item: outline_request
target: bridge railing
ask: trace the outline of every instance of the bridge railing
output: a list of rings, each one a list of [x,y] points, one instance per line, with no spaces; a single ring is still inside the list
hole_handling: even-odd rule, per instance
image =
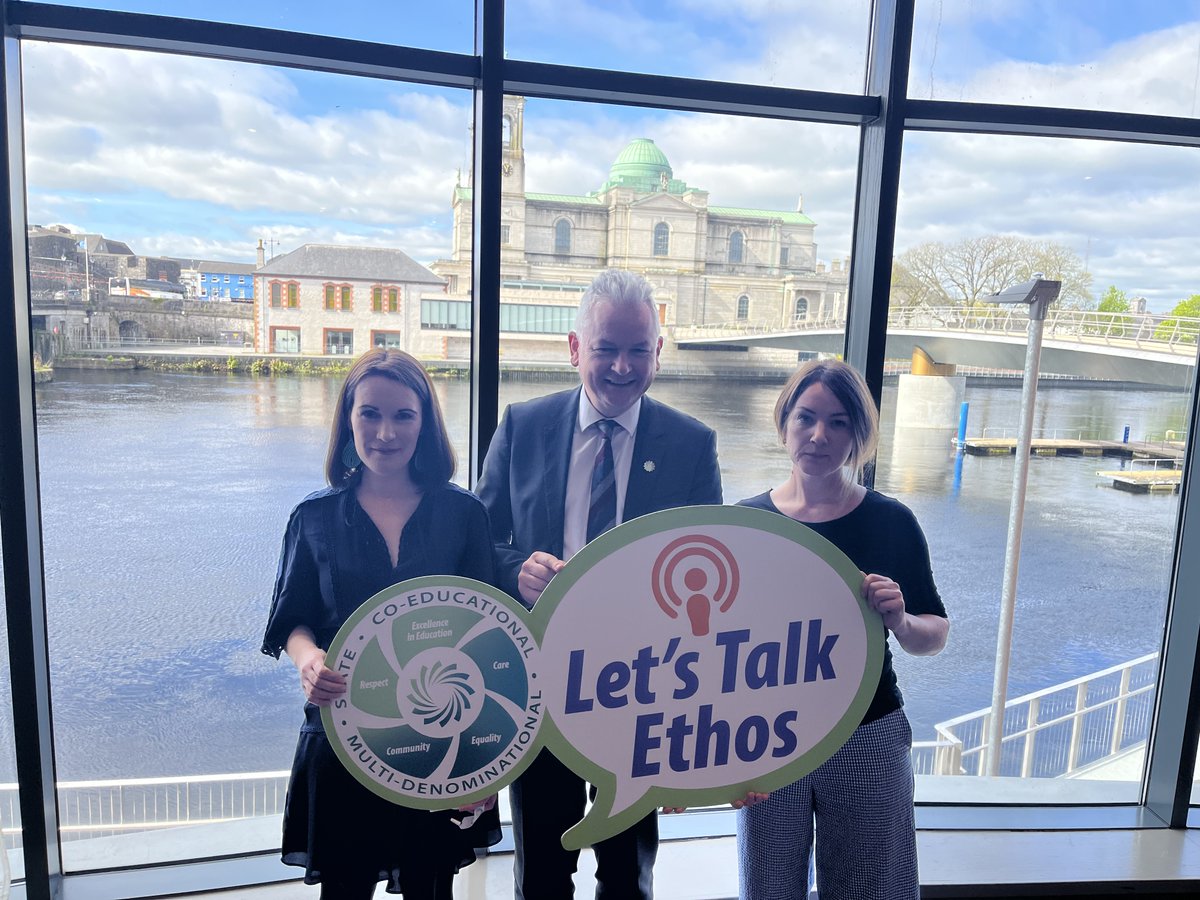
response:
[[[1047,316],[1044,338],[1114,346],[1144,346],[1156,350],[1195,355],[1200,334],[1200,318],[1052,308]],[[1029,319],[1025,307],[978,304],[971,306],[933,307],[891,307],[887,326],[891,330],[916,330],[1013,335],[1024,335],[1028,332]],[[814,313],[803,318],[771,323],[734,321],[674,327],[675,340],[697,340],[784,333],[798,333],[845,328],[845,310],[839,309]]]
[[[1149,734],[1159,656],[1155,652],[1105,670],[1009,700],[1005,706],[1001,764],[1001,775],[1020,777],[1063,777],[1144,744]],[[986,775],[987,734],[991,708],[984,708],[935,725],[937,740],[913,743],[914,770],[919,774],[952,775]]]

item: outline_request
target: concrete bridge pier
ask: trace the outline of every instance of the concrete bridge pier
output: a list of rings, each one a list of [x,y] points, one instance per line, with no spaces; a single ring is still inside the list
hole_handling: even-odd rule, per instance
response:
[[[956,428],[965,391],[965,378],[956,374],[955,364],[938,364],[919,345],[913,348],[911,374],[900,374],[896,404],[895,425],[900,428]]]

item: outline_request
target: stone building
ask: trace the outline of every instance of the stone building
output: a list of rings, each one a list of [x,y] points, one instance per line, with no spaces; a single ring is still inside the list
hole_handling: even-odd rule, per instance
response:
[[[678,178],[663,151],[649,138],[634,139],[616,158],[606,181],[595,190],[575,195],[527,192],[523,139],[524,97],[505,97],[501,242],[502,247],[501,326],[505,358],[513,360],[562,360],[562,336],[570,329],[581,292],[597,271],[613,266],[641,272],[652,284],[666,338],[663,359],[666,369],[709,371],[717,368],[793,364],[796,356],[771,350],[738,348],[689,350],[676,348],[671,338],[677,328],[698,325],[784,329],[813,317],[835,317],[845,306],[849,261],[837,260],[828,268],[816,258],[815,223],[802,210],[782,211],[711,205],[709,192]],[[472,177],[456,186],[452,199],[454,220],[451,255],[430,265],[447,280],[448,296],[422,315],[421,328],[453,331],[470,328],[472,216]],[[448,348],[465,347],[465,340],[449,339]]]
[[[253,276],[256,268],[255,264],[190,258],[172,258],[180,267],[179,281],[187,288],[189,298],[204,301],[218,301],[223,300],[253,302]]]
[[[163,281],[177,286],[180,276],[180,264],[172,259],[137,254],[124,242],[89,233],[74,233],[64,226],[54,225],[47,227],[33,225],[28,228],[27,237],[30,266],[30,287],[33,300],[58,300],[99,302],[107,299],[111,280]]]
[[[420,319],[421,297],[426,294],[442,295],[444,280],[397,249],[307,244],[256,267],[254,274],[254,347],[259,352],[355,356],[374,346],[397,347],[426,358],[447,358],[443,337],[435,332],[421,334]]]

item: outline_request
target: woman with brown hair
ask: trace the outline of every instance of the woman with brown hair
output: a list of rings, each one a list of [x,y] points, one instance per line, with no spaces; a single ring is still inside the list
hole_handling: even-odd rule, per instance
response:
[[[342,767],[323,731],[319,710],[347,691],[344,677],[325,666],[325,650],[341,625],[365,600],[392,584],[422,575],[455,575],[494,582],[495,566],[485,507],[474,495],[450,483],[456,464],[440,408],[427,374],[416,360],[400,350],[373,349],[355,361],[342,387],[332,425],[325,467],[329,487],[308,496],[293,510],[286,531],[262,652],[277,657],[285,651],[298,670],[307,703],[290,781],[284,820],[282,855],[284,863],[305,867],[305,883],[321,885],[321,898],[343,900],[372,897],[378,881],[410,900],[450,900],[454,873],[475,859],[475,849],[499,841],[499,820],[493,808],[464,810],[472,815],[416,810],[392,804],[363,787]]]
[[[888,647],[873,702],[848,742],[814,772],[738,813],[738,841],[742,900],[808,897],[809,857],[816,829],[815,868],[821,900],[919,900],[911,761],[911,730],[904,713]],[[933,578],[926,541],[914,515],[902,503],[865,487],[859,480],[863,465],[872,459],[878,439],[878,412],[865,382],[852,367],[834,359],[806,363],[786,382],[775,408],[775,426],[793,466],[785,483],[740,504],[785,515],[809,527],[836,545],[864,574],[861,592],[869,607],[879,614],[891,638],[909,654],[936,654],[946,645],[949,623]]]

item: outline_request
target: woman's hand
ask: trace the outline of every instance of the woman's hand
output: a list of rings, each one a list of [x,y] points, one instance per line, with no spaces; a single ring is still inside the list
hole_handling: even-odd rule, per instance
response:
[[[866,574],[864,578],[862,589],[863,596],[868,605],[879,613],[885,627],[889,629],[900,645],[907,653],[915,655],[931,655],[940,652],[944,647],[948,636],[949,620],[939,615],[927,614],[914,615],[907,612],[903,594],[898,584],[888,577],[877,574]]]
[[[328,668],[325,664],[326,653],[318,647],[314,647],[297,662],[302,686],[306,699],[318,706],[327,706],[348,690],[344,676]]]
[[[298,626],[290,633],[285,649],[287,654],[299,672],[302,689],[307,700],[318,706],[327,706],[335,699],[346,692],[347,688],[345,678],[342,674],[334,672],[325,665],[326,653],[317,645],[312,631],[307,626]]]
[[[751,807],[767,799],[770,795],[769,793],[759,792],[748,792],[744,797],[733,801],[729,804],[735,809],[739,809]],[[671,814],[686,812],[687,807],[662,807],[661,810],[663,814]]]
[[[908,621],[903,594],[898,584],[886,576],[875,574],[867,574],[864,579],[862,589],[863,596],[869,606],[880,614],[884,625],[903,643],[902,632],[907,629]]]
[[[743,799],[732,801],[730,805],[735,809],[749,808],[769,798],[770,792],[748,792]]]

